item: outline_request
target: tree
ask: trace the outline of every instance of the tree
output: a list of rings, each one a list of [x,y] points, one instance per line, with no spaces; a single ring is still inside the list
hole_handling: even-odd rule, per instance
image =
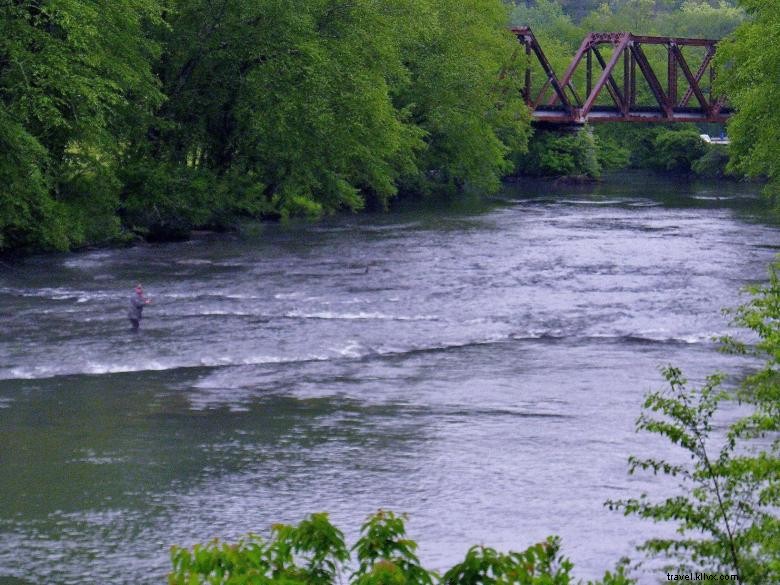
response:
[[[595,10],[590,13],[583,19],[581,24],[587,29],[597,31],[613,31],[617,32],[628,31],[637,34],[662,34],[658,29],[655,0],[625,0],[613,4],[603,3]]]
[[[234,174],[252,176],[268,206],[283,214],[307,205],[315,214],[342,208],[357,210],[364,206],[363,192],[370,192],[383,201],[394,194],[397,175],[413,165],[413,152],[423,147],[421,131],[405,121],[405,113],[394,108],[390,98],[391,85],[406,79],[391,24],[378,3],[326,0],[301,2],[225,0],[217,3],[205,0],[197,2],[179,2],[164,42],[166,49],[159,67],[168,101],[160,112],[159,135],[163,150],[140,150],[142,160],[151,155],[175,165],[208,172],[225,180]]]
[[[160,23],[161,3],[156,0],[101,0],[89,3],[72,0],[53,2],[22,0],[0,5],[0,143],[4,155],[0,164],[0,249],[36,246],[56,250],[117,234],[116,208],[118,204],[117,164],[127,140],[138,126],[137,122],[163,99],[150,66],[159,49],[148,31]]]
[[[553,0],[537,0],[533,6],[519,5],[514,8],[509,16],[513,25],[531,27],[537,36],[541,35],[544,40],[539,42],[543,44],[546,53],[551,53],[548,48],[549,40],[557,39],[563,42],[569,51],[575,51],[579,45],[585,33],[584,29],[576,25],[569,15],[565,13],[560,3]],[[553,52],[548,58],[555,56]]]
[[[691,171],[692,165],[706,153],[706,145],[701,139],[698,131],[693,128],[683,128],[675,131],[663,129],[657,133],[654,141],[655,151],[652,161],[652,166],[665,171],[686,173]]]
[[[754,455],[737,457],[731,470],[737,482],[753,487],[753,496],[758,505],[751,510],[754,520],[747,541],[753,548],[754,555],[746,560],[745,573],[756,582],[780,582],[780,518],[777,511],[780,506],[780,370],[780,263],[770,267],[768,283],[749,287],[752,299],[733,312],[735,323],[753,332],[759,341],[752,346],[729,338],[723,339],[726,349],[738,354],[751,354],[765,360],[764,366],[744,380],[737,398],[753,407],[753,412],[733,425],[729,437],[733,441],[769,440],[768,446]]]
[[[428,191],[432,188],[470,186],[489,192],[499,189],[501,177],[512,170],[511,155],[524,151],[530,132],[530,114],[520,96],[522,59],[512,58],[518,54],[517,40],[506,30],[507,12],[502,3],[489,0],[430,0],[418,4],[425,7],[425,21],[432,24],[419,36],[409,35],[404,41],[403,53],[408,60],[411,83],[399,91],[396,100],[399,106],[409,111],[411,118],[425,133],[426,148],[420,152],[418,164],[421,174],[406,177],[405,189]]]
[[[660,17],[662,30],[666,30],[665,34],[692,37],[716,39],[722,39],[735,30],[745,19],[745,14],[743,10],[725,2],[712,3],[701,0],[687,0],[681,4],[679,11],[671,12]]]
[[[731,140],[731,170],[753,177],[767,177],[769,181],[766,192],[776,198],[780,195],[780,151],[777,146],[780,132],[780,93],[778,89],[777,72],[780,68],[780,13],[774,0],[743,0],[739,3],[751,17],[739,26],[733,35],[720,44],[716,59],[720,73],[717,80],[717,88],[727,96],[731,105],[737,109],[729,121],[728,129]]]
[[[399,190],[425,193],[440,186],[497,189],[501,175],[510,169],[510,155],[525,148],[531,117],[517,92],[516,64],[511,59],[517,45],[506,29],[506,10],[497,0],[473,0],[467,4],[446,0],[374,2],[333,0],[297,1],[204,0],[178,3],[161,40],[165,50],[157,68],[168,97],[147,140],[136,145],[135,164],[129,166],[123,207],[125,220],[137,228],[172,234],[214,221],[215,215],[319,215],[340,210],[359,210],[367,205],[383,209]]]
[[[548,177],[565,176],[585,176],[593,178],[600,178],[601,166],[597,158],[597,147],[593,134],[589,127],[572,132],[559,132],[548,130],[537,130],[531,142],[528,154],[518,161],[518,168],[521,173],[532,176]]]
[[[401,189],[419,194],[443,187],[497,189],[514,153],[525,150],[531,119],[519,95],[519,64],[511,61],[517,44],[506,28],[507,10],[499,0],[350,1],[342,0],[125,0],[92,2],[19,0],[0,5],[0,182],[0,250],[22,248],[63,249],[120,235],[121,224],[147,237],[181,237],[197,226],[222,227],[242,216],[315,216],[340,210],[358,211],[368,205],[382,209]]]

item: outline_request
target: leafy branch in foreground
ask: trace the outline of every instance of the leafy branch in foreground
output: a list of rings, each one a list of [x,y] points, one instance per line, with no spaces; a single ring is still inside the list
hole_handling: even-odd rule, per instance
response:
[[[751,413],[731,424],[725,433],[714,432],[713,419],[723,402],[732,397],[721,389],[722,375],[710,376],[700,390],[689,390],[679,368],[668,367],[663,371],[669,385],[665,391],[648,393],[636,429],[659,435],[680,448],[691,460],[687,465],[672,463],[665,459],[630,457],[629,472],[646,471],[679,479],[680,494],[658,502],[651,501],[645,493],[638,498],[606,502],[610,508],[658,522],[669,521],[676,523],[679,537],[650,539],[639,548],[653,554],[674,556],[699,568],[738,575],[741,583],[760,585],[780,582],[780,520],[777,513],[780,506],[780,386],[777,369],[780,358],[780,285],[776,267],[772,267],[768,285],[750,288],[753,299],[735,311],[735,322],[753,331],[760,341],[751,347],[732,339],[724,340],[728,351],[762,356],[766,360],[762,368],[745,379],[736,397],[753,408]]]
[[[740,436],[755,437],[764,433],[780,431],[780,364],[780,274],[780,262],[770,267],[768,284],[749,286],[747,290],[752,296],[751,300],[729,313],[734,314],[734,323],[751,330],[759,340],[751,346],[728,337],[722,339],[726,350],[733,353],[751,355],[764,359],[765,363],[763,367],[746,378],[738,397],[756,408],[753,413],[735,425],[734,432]]]
[[[521,552],[502,553],[484,546],[471,547],[463,561],[445,572],[443,576],[424,568],[416,555],[417,543],[406,537],[405,517],[381,510],[368,518],[361,528],[361,536],[351,550],[356,558],[356,569],[346,582],[343,577],[350,557],[342,532],[332,525],[325,514],[314,514],[296,526],[276,525],[269,541],[252,534],[233,545],[215,540],[205,545],[196,545],[192,549],[173,547],[171,555],[174,570],[169,574],[169,585],[327,585],[347,582],[351,585],[455,585],[573,585],[572,563],[560,553],[560,539],[552,537]],[[635,582],[628,578],[621,565],[615,573],[607,572],[603,579],[587,585],[631,585]]]

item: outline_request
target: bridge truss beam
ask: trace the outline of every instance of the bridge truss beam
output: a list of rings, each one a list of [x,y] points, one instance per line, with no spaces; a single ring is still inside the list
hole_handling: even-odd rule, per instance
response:
[[[560,80],[556,75],[530,27],[518,27],[511,30],[525,50],[527,60],[522,95],[536,121],[551,124],[579,124],[599,122],[725,122],[731,113],[724,101],[711,93],[714,74],[712,63],[717,40],[635,35],[627,32],[613,33],[591,33],[586,36]],[[661,81],[643,47],[653,45],[666,47],[665,84]],[[703,60],[694,74],[683,52],[683,47],[699,47],[704,49]],[[650,106],[637,104],[637,79],[643,79],[656,103]],[[532,84],[533,55],[546,78],[534,96]],[[575,75],[584,68],[585,90],[581,98],[575,87]],[[611,103],[596,103],[605,89]],[[709,74],[709,87],[703,87],[702,80]],[[604,49],[612,51],[607,60],[602,53]],[[680,72],[685,82],[680,83]]]

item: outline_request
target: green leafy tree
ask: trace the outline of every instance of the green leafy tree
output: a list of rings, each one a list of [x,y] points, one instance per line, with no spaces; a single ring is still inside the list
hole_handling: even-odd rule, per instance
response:
[[[168,580],[170,585],[192,585],[201,584],[242,585],[246,584],[323,585],[334,583],[342,564],[348,556],[342,533],[329,522],[326,514],[313,514],[297,526],[275,525],[272,531],[273,537],[269,542],[253,534],[232,545],[215,540],[205,545],[196,545],[191,549],[173,547],[171,554],[173,569]]]
[[[729,159],[727,146],[723,145],[708,144],[704,155],[692,164],[691,169],[695,174],[706,177],[715,178],[721,178],[734,176],[727,170]]]
[[[405,584],[433,585],[435,574],[422,567],[416,554],[417,544],[406,537],[404,516],[398,516],[391,512],[381,510],[366,521],[361,528],[361,537],[353,548],[358,562],[358,569],[353,575],[353,581],[358,585]]]
[[[91,2],[21,0],[0,5],[0,181],[0,250],[23,248],[63,249],[120,235],[121,221],[134,232],[157,238],[183,237],[194,227],[228,227],[241,215],[260,217],[316,216],[337,211],[386,206],[400,189],[420,194],[444,187],[496,189],[514,154],[524,150],[530,127],[529,114],[517,93],[520,64],[511,61],[517,44],[506,29],[507,9],[499,0],[350,1],[342,0],[124,0]]]
[[[44,248],[65,249],[69,243],[66,227],[62,224],[64,213],[61,205],[51,197],[52,179],[49,170],[50,161],[46,148],[20,124],[8,114],[0,102],[0,196],[0,250],[38,245]]]
[[[576,50],[584,36],[584,29],[574,23],[571,17],[565,13],[560,3],[553,0],[538,0],[530,6],[521,3],[515,7],[510,14],[510,19],[513,25],[520,26],[530,26],[536,35],[541,35],[545,53],[549,52],[548,47],[549,41],[555,39],[561,40],[569,50]]]
[[[625,0],[620,2],[608,3],[602,3],[599,7],[584,18],[581,23],[587,29],[597,31],[627,31],[637,34],[659,34],[658,23],[655,17],[657,13],[654,0]]]
[[[159,154],[176,164],[206,170],[225,180],[231,171],[254,176],[269,207],[284,215],[302,210],[316,214],[343,208],[355,210],[363,208],[365,192],[385,201],[395,193],[395,181],[401,171],[413,168],[413,152],[423,147],[420,130],[405,122],[405,113],[394,108],[390,98],[391,85],[405,78],[391,25],[377,3],[333,1],[300,2],[224,0],[215,11],[212,1],[178,3],[165,43],[166,49],[160,68],[168,101],[160,114],[163,120],[158,131],[166,149]]]
[[[602,134],[597,131],[593,133],[596,145],[596,151],[597,161],[601,169],[608,170],[622,169],[629,165],[631,154],[631,150],[629,146],[621,143],[612,136]]]
[[[580,20],[589,12],[599,7],[605,1],[601,0],[561,0],[560,3],[567,14],[568,14],[576,21]]]
[[[687,0],[681,4],[678,10],[664,15],[659,15],[659,30],[664,30],[665,34],[690,37],[718,39],[722,39],[735,30],[745,19],[745,12],[732,4],[723,1],[719,2],[709,2],[702,0]]]
[[[780,432],[780,341],[780,263],[776,263],[769,269],[769,281],[765,284],[751,286],[746,290],[751,294],[752,300],[727,313],[732,314],[735,323],[753,332],[757,338],[757,342],[751,345],[729,337],[724,338],[725,350],[742,355],[750,355],[765,360],[764,366],[756,372],[748,376],[743,383],[738,397],[743,401],[754,406],[754,412],[734,425],[733,430],[738,437],[753,438],[767,434]],[[772,444],[773,449],[780,447],[780,437],[773,435],[775,440]]]
[[[654,154],[650,161],[655,168],[672,172],[690,172],[693,164],[706,153],[706,145],[696,129],[681,129],[677,130],[661,130],[656,136],[654,142]]]
[[[743,574],[757,583],[780,582],[780,516],[778,512],[780,504],[780,263],[770,267],[768,283],[749,287],[752,299],[733,312],[735,323],[753,332],[758,341],[751,346],[730,338],[724,339],[726,350],[741,354],[750,354],[764,360],[764,366],[744,380],[738,395],[740,400],[752,406],[752,413],[731,426],[729,437],[732,442],[758,440],[766,446],[747,455],[740,453],[731,469],[734,480],[752,491],[754,505],[750,510],[751,525],[747,531],[746,542],[753,554],[745,558]]]
[[[767,193],[777,198],[780,193],[780,151],[777,146],[780,129],[780,95],[776,73],[780,68],[780,13],[774,0],[744,0],[739,3],[749,15],[749,19],[742,23],[732,36],[720,44],[716,58],[720,73],[717,80],[717,88],[728,96],[730,104],[738,110],[730,119],[728,127],[731,144],[731,168],[736,172],[753,177],[768,177]]]
[[[398,85],[393,98],[398,107],[409,113],[410,121],[424,132],[425,148],[419,151],[416,161],[417,173],[404,173],[400,186],[404,190],[423,193],[440,188],[460,188],[468,186],[487,192],[499,189],[501,177],[512,170],[511,155],[524,152],[530,131],[530,114],[520,96],[520,69],[525,62],[513,58],[517,52],[517,41],[507,30],[507,9],[500,2],[489,0],[429,0],[401,5],[403,17],[397,16],[403,36],[399,41],[409,76],[409,83]]]
[[[117,168],[127,140],[136,132],[137,122],[163,99],[150,66],[159,49],[148,32],[160,23],[161,3],[156,0],[102,0],[88,3],[75,0],[48,2],[22,0],[0,4],[0,141],[3,153],[0,169],[0,248],[34,247],[59,249],[117,235],[119,225],[116,216],[119,187]]]
[[[179,2],[162,41],[166,49],[158,67],[168,98],[149,142],[139,145],[140,166],[149,159],[210,173],[223,183],[234,177],[251,175],[259,186],[252,207],[264,214],[315,216],[341,209],[360,210],[367,204],[382,208],[401,189],[420,191],[439,184],[495,189],[509,165],[509,152],[524,149],[529,127],[529,116],[515,89],[517,75],[499,79],[500,70],[510,68],[515,42],[505,29],[506,11],[497,0],[474,0],[466,4],[449,0],[375,2],[330,0],[300,2],[228,0],[217,2]],[[155,194],[127,189],[128,208],[148,207]]]
[[[594,136],[590,130],[586,128],[572,132],[561,132],[545,130],[540,130],[536,132],[531,142],[528,154],[518,161],[518,167],[520,172],[527,175],[545,177],[568,176],[586,176],[597,179],[601,173],[601,166],[598,159],[596,142]]]
[[[687,124],[634,124],[608,123],[595,126],[595,133],[599,146],[599,155],[607,160],[605,167],[617,167],[621,161],[627,161],[629,167],[652,169],[664,172],[687,173],[692,171],[705,175],[718,174],[718,158],[710,153],[713,147],[708,148],[707,144],[701,140],[700,132],[695,126]],[[609,159],[614,156],[615,163],[609,164]]]
[[[570,573],[573,566],[571,562],[559,554],[560,542],[558,538],[550,538],[544,542],[533,545],[521,553],[500,553],[489,547],[475,546],[468,550],[465,560],[454,566],[442,576],[442,585],[488,585],[492,584],[543,585],[568,585],[573,582]]]

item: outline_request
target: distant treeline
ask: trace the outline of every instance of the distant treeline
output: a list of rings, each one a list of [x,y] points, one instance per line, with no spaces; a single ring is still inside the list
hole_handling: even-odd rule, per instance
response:
[[[746,13],[731,2],[622,0],[606,3],[541,0],[513,3],[496,0],[161,0],[16,0],[0,4],[0,251],[70,249],[92,243],[133,238],[173,238],[186,236],[192,228],[230,228],[242,217],[265,218],[316,216],[340,210],[383,209],[397,193],[427,196],[470,187],[487,193],[498,188],[502,177],[517,172],[540,175],[580,174],[597,176],[603,168],[630,166],[724,174],[727,153],[705,148],[695,127],[603,127],[576,135],[534,134],[519,91],[525,63],[506,24],[531,24],[558,72],[563,70],[587,30],[607,30],[722,37],[744,21],[760,27],[761,18],[745,21]],[[736,124],[733,172],[774,176],[751,144],[739,142],[749,124]],[[723,85],[760,112],[773,93],[752,92],[756,72]],[[771,12],[771,1],[743,0],[747,13]],[[730,50],[758,51],[745,39]],[[770,62],[774,44],[759,49]]]

